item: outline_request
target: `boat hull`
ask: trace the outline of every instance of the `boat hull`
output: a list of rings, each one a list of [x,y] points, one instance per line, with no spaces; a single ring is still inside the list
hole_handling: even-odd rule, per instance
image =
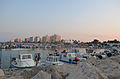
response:
[[[59,60],[62,62],[72,64],[77,64],[77,62],[75,61],[69,62],[71,61],[63,60]]]
[[[20,66],[12,64],[11,65],[10,67],[13,68],[31,68],[35,66]]]

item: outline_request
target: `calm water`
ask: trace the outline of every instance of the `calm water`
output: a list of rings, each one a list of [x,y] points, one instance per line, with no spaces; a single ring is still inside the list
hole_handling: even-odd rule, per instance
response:
[[[49,52],[50,53],[54,51],[49,50],[45,50],[39,49],[33,50],[19,49],[15,49],[13,50],[0,50],[0,58],[1,64],[1,68],[9,68],[10,66],[10,62],[11,58],[16,57],[18,57],[19,54],[25,54],[29,53],[33,55],[34,58],[35,53],[40,53],[41,55],[41,60],[45,60],[45,59]]]

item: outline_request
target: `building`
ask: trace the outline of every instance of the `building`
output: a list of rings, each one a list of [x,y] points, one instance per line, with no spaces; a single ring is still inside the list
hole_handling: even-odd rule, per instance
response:
[[[50,41],[53,42],[61,41],[61,36],[59,35],[54,34],[54,36],[53,34],[50,38]]]
[[[10,42],[14,42],[16,40],[10,40]]]
[[[29,38],[25,38],[25,42],[29,43],[27,42],[29,42]]]
[[[69,43],[73,44],[73,40],[64,40],[65,43]]]
[[[50,36],[47,35],[45,36],[42,37],[42,42],[50,42]]]
[[[34,42],[34,37],[30,37],[29,40],[29,42]]]
[[[22,39],[21,38],[17,38],[13,41],[16,42],[22,42]]]
[[[34,42],[40,42],[41,40],[42,39],[38,36],[37,35],[34,39]]]

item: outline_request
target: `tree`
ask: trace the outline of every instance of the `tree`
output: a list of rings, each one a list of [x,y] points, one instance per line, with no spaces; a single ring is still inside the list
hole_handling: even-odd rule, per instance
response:
[[[100,44],[101,42],[99,40],[95,39],[90,43],[96,44]]]
[[[73,41],[74,44],[78,44],[79,42],[76,40]]]
[[[120,41],[119,41],[116,39],[110,41],[109,39],[107,42],[108,43],[120,43]]]

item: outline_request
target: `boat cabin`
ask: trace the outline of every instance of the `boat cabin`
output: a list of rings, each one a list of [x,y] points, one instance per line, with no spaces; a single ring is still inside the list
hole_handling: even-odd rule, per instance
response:
[[[59,56],[49,56],[49,58],[48,56],[46,60],[48,61],[55,62],[59,61]]]
[[[67,53],[62,53],[61,56],[63,58],[67,58],[76,57],[78,55],[76,53],[70,52],[65,52]]]
[[[78,53],[72,52],[64,52],[66,53],[61,53],[60,57],[60,61],[68,63],[77,64],[77,61],[86,60],[86,58],[80,57],[79,58]]]
[[[21,54],[17,57],[19,58],[13,58],[11,64],[13,67],[20,68],[30,68],[36,65],[35,64],[35,63],[33,59],[32,54]]]
[[[18,58],[18,59],[23,60],[29,60],[33,59],[32,54],[20,54]]]
[[[46,65],[62,65],[63,63],[59,61],[60,59],[60,57],[58,56],[48,56],[46,59]]]

